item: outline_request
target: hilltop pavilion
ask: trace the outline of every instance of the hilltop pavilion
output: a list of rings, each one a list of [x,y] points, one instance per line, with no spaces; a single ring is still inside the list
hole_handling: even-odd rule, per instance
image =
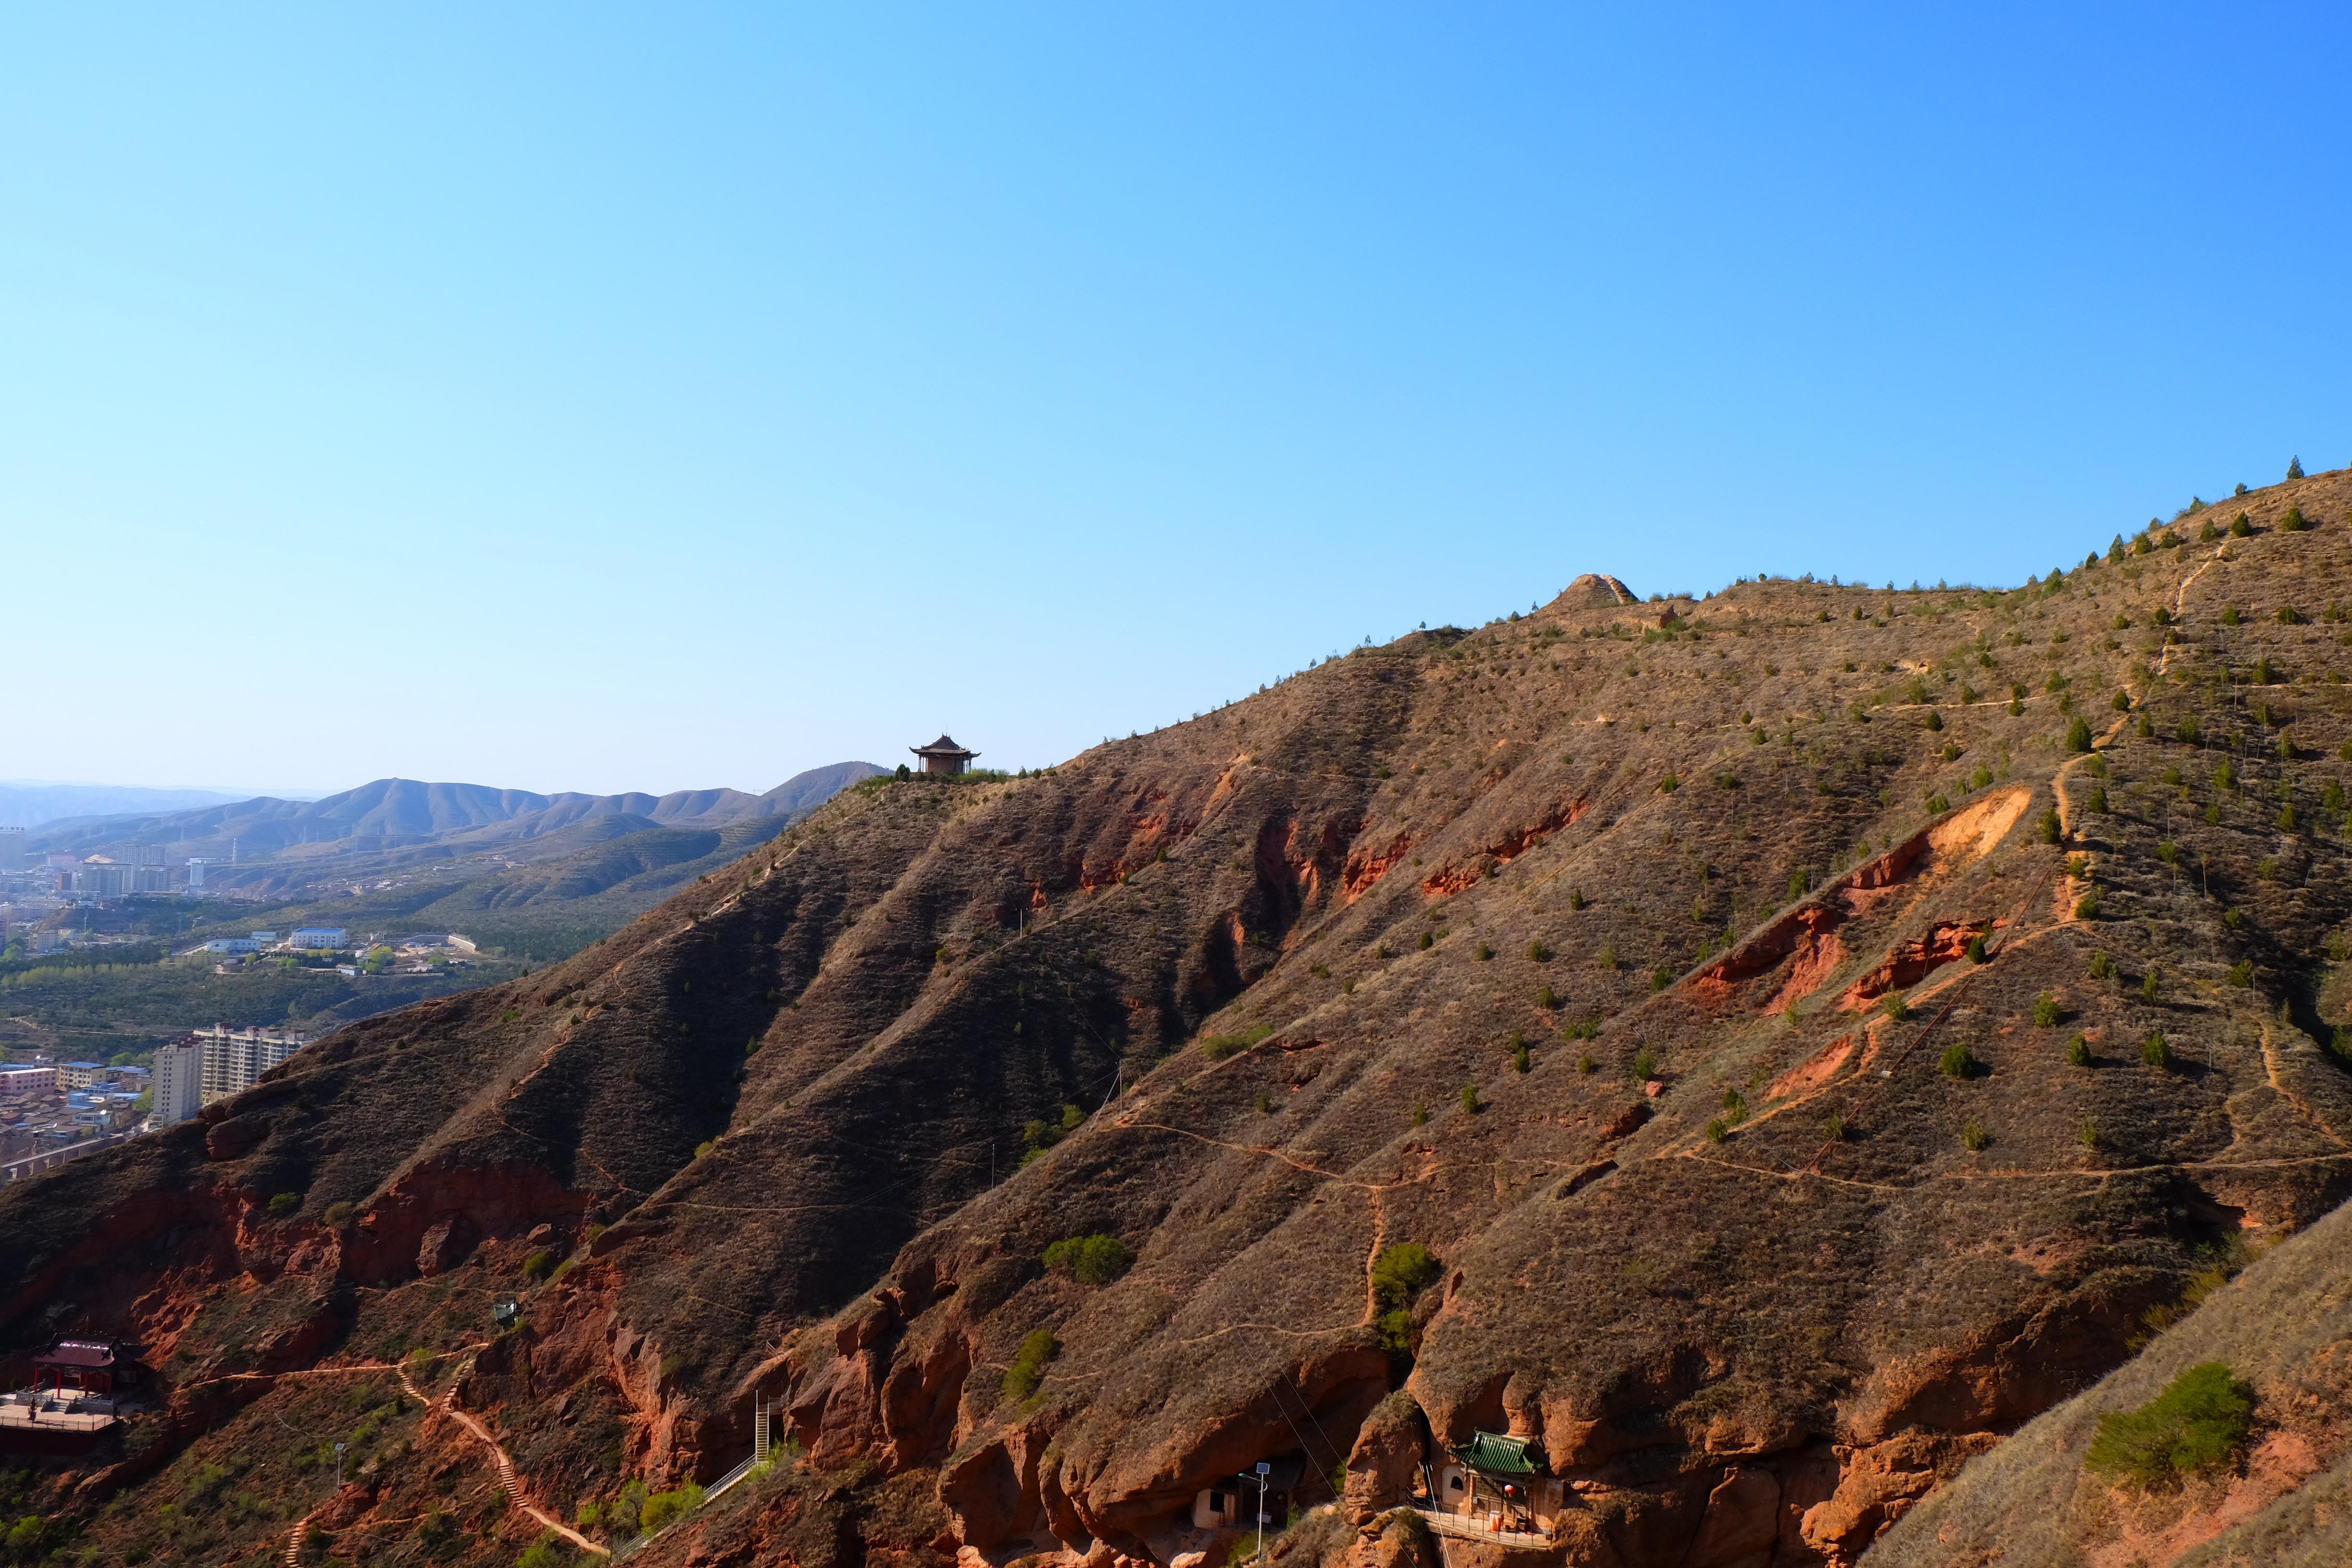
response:
[[[921,760],[921,772],[927,774],[956,775],[963,773],[971,761],[978,752],[961,748],[949,736],[942,734],[938,740],[927,746],[908,749]]]

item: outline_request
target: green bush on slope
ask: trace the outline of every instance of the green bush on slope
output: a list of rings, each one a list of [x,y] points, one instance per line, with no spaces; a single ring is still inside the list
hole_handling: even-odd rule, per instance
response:
[[[2186,1477],[2234,1465],[2243,1452],[2251,1430],[2254,1399],[2252,1387],[2239,1381],[2227,1364],[2212,1361],[2187,1368],[2154,1400],[2136,1410],[2103,1415],[2084,1463],[2093,1473],[2147,1488],[2170,1485]]]

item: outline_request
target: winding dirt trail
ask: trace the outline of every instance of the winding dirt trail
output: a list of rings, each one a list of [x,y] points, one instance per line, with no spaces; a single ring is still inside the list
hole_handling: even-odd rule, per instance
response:
[[[455,1404],[456,1385],[437,1402],[422,1393],[404,1367],[399,1369],[400,1381],[410,1394],[424,1405],[429,1416],[436,1412],[448,1415],[488,1448],[497,1479],[509,1505],[583,1551],[601,1556],[610,1556],[610,1549],[592,1541],[524,1499],[511,1459],[485,1426]],[[297,1529],[307,1530],[308,1518]]]

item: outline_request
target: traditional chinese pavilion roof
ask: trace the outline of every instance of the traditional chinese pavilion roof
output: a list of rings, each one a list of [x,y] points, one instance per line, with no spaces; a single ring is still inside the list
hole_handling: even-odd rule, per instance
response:
[[[1477,1431],[1468,1443],[1450,1447],[1454,1458],[1467,1468],[1486,1474],[1529,1476],[1538,1473],[1541,1454],[1531,1455],[1532,1439]]]
[[[37,1354],[34,1359],[36,1365],[97,1368],[111,1368],[117,1363],[116,1349],[111,1343],[104,1342],[61,1341],[48,1351]]]
[[[943,733],[938,740],[927,746],[908,749],[915,754],[926,756],[932,755],[969,758],[979,754],[961,747],[950,737]]]

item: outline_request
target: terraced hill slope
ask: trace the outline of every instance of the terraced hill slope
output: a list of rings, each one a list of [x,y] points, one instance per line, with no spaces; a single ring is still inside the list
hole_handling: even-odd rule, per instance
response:
[[[383,1560],[509,1562],[551,1520],[618,1542],[662,1489],[731,1468],[769,1406],[800,1451],[647,1543],[636,1563],[1192,1563],[1233,1536],[1192,1528],[1195,1494],[1262,1459],[1281,1462],[1301,1506],[1345,1494],[1284,1539],[1284,1561],[1434,1562],[1427,1538],[1382,1521],[1437,1442],[1504,1428],[1530,1437],[1571,1491],[1545,1562],[1714,1567],[1847,1562],[1965,1462],[2126,1361],[2146,1317],[2235,1246],[2311,1226],[2352,1185],[2352,1078],[2332,1050],[2346,879],[2352,477],[2337,472],[2251,495],[2110,559],[2008,594],[1768,582],[1664,604],[1586,578],[1535,616],[1359,650],[1198,720],[1005,783],[871,780],[577,958],[520,982],[353,1025],[205,1120],[0,1194],[0,1327],[20,1347],[62,1329],[136,1336],[160,1373],[164,1406],[38,1498],[103,1554],[216,1562],[317,1549]],[[320,1443],[349,1425],[357,1477],[337,1490]],[[416,1395],[455,1400],[511,1464],[511,1497],[480,1436]]]

